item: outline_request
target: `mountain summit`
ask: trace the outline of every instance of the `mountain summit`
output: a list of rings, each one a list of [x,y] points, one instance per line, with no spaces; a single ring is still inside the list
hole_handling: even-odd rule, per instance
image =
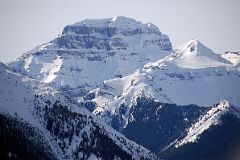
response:
[[[121,16],[116,16],[112,18],[98,19],[86,19],[82,21],[68,26],[64,29],[63,33],[65,33],[69,30],[66,29],[70,29],[67,27],[83,27],[81,26],[89,27],[114,28],[125,30],[128,29],[128,30],[135,29],[142,29],[142,31],[153,32],[159,33],[160,32],[158,28],[158,27],[153,24],[150,23],[144,24],[140,21],[127,17]]]
[[[184,68],[191,68],[193,69],[210,67],[225,66],[230,63],[226,60],[222,58],[221,57],[221,56],[215,53],[210,49],[208,48],[202,43],[198,40],[196,39],[192,39],[181,46],[175,51],[177,55],[178,59],[175,61],[178,66]]]

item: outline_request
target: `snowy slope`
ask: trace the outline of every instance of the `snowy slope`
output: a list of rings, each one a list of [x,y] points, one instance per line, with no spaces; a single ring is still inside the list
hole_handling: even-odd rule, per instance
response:
[[[65,27],[61,35],[50,42],[42,45],[26,53],[15,61],[10,63],[9,66],[13,68],[17,72],[53,85],[57,88],[69,91],[70,94],[76,97],[84,94],[84,91],[92,89],[100,85],[104,80],[116,77],[121,77],[131,73],[135,70],[142,67],[147,63],[166,56],[172,48],[168,36],[162,34],[156,26],[150,23],[144,24],[131,18],[123,17],[113,17],[115,18],[97,19],[87,19],[82,21]]]
[[[202,133],[208,129],[213,125],[215,125],[220,124],[220,120],[222,116],[228,112],[230,112],[234,114],[240,118],[240,112],[238,111],[234,111],[236,110],[235,108],[231,108],[229,102],[224,100],[217,105],[213,107],[203,116],[195,123],[188,129],[186,137],[179,141],[175,144],[175,147],[179,147],[185,144],[190,143],[196,143],[199,137]]]
[[[11,71],[5,65],[1,63],[0,68],[0,115],[16,121],[32,126],[31,132],[23,133],[29,135],[29,141],[31,141],[31,136],[36,134],[42,136],[43,141],[47,143],[50,147],[48,152],[52,151],[56,159],[78,159],[82,158],[89,159],[94,159],[98,158],[107,159],[112,159],[116,158],[125,159],[137,159],[144,158],[156,159],[157,157],[141,146],[127,139],[122,135],[100,121],[86,109],[79,106],[77,102],[68,96],[63,94],[44,84],[23,76],[22,76]],[[2,127],[10,128],[14,126],[4,126],[5,124]],[[107,149],[111,146],[111,150]]]
[[[231,62],[234,66],[238,66],[239,68],[240,64],[240,51],[227,51],[229,52],[225,52],[225,53],[221,55],[221,57]]]
[[[173,103],[180,105],[195,104],[201,106],[211,106],[224,99],[228,100],[232,105],[239,107],[240,105],[240,74],[236,67],[234,66],[228,61],[222,58],[209,49],[200,42],[194,39],[188,42],[164,58],[159,60],[156,62],[145,65],[144,68],[136,71],[134,73],[122,78],[117,78],[105,81],[101,87],[92,91],[95,95],[95,97],[92,101],[96,103],[96,108],[93,113],[104,118],[107,123],[111,123],[111,116],[106,116],[110,113],[111,115],[118,114],[120,106],[124,104],[127,110],[124,116],[124,124],[127,125],[130,116],[129,111],[138,98],[143,96],[164,103]]]
[[[210,49],[205,46],[200,42],[196,39],[193,39],[191,40],[182,46],[179,47],[175,52],[177,57],[174,62],[175,62],[176,66],[180,67],[180,68],[199,69],[203,68],[218,67],[224,66],[227,65],[223,63],[229,63],[218,55],[216,54]]]
[[[192,123],[190,127],[185,129],[185,132],[157,154],[161,155],[161,158],[170,160],[181,159],[189,160],[193,159],[200,160],[204,159],[213,160],[217,159],[220,160],[238,160],[240,157],[239,153],[240,141],[240,112],[239,108],[234,107],[230,105],[228,101],[224,100],[218,104],[212,107],[209,107],[207,112],[198,118],[195,122],[190,122]]]
[[[238,160],[240,157],[239,151],[240,143],[240,112],[239,108],[234,107],[230,105],[228,101],[224,100],[218,104],[214,106],[209,108],[207,112],[201,116],[196,121],[192,123],[190,127],[185,129],[184,134],[176,139],[166,147],[158,154],[163,156],[161,158],[170,160],[179,159],[183,159],[187,160],[196,159],[198,160],[205,159],[213,160],[218,159],[225,160],[229,159],[234,160]]]

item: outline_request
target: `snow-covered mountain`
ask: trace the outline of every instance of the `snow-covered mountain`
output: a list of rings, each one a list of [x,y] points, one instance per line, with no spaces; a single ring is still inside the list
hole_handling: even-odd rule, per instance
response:
[[[112,120],[111,116],[119,114],[122,105],[126,106],[124,114],[122,116],[123,122],[121,122],[123,129],[128,123],[130,116],[129,112],[136,102],[137,98],[146,97],[164,103],[173,103],[179,105],[184,105],[193,104],[201,106],[211,106],[224,99],[228,100],[233,105],[239,107],[240,105],[240,71],[228,61],[222,58],[209,49],[200,42],[194,39],[188,42],[174,51],[168,56],[156,62],[145,65],[143,69],[140,69],[129,75],[122,78],[117,78],[105,81],[101,87],[90,92],[92,98],[92,102],[96,103],[96,107],[93,113],[102,117],[106,122],[110,124]]]
[[[21,147],[17,147],[18,154],[27,152],[40,153],[29,156],[39,159],[43,154],[48,159],[76,159],[81,157],[85,159],[94,159],[98,158],[105,159],[141,159],[158,159],[149,150],[157,154],[161,158],[168,160],[181,159],[207,159],[211,160],[220,159],[229,159],[234,160],[240,158],[228,157],[230,151],[237,153],[240,146],[240,135],[240,81],[239,52],[227,52],[221,55],[214,52],[196,39],[191,40],[173,51],[168,37],[160,32],[156,26],[150,23],[144,24],[128,17],[116,17],[98,20],[88,19],[65,27],[62,33],[55,39],[28,52],[7,66],[1,64],[0,71],[0,117],[1,123],[6,124],[0,127],[4,134],[0,134],[0,140],[4,141],[6,153],[15,154],[5,139],[14,144],[14,140],[20,140],[19,146],[27,145],[28,150],[22,152]],[[121,133],[115,132],[109,125]],[[19,138],[17,133],[21,133]],[[128,138],[136,142],[131,142]]]
[[[229,61],[235,66],[240,67],[240,51],[227,51],[229,52],[225,52],[225,53],[221,55],[221,57]]]
[[[98,159],[96,158],[105,159],[157,159],[157,157],[146,149],[123,136],[98,119],[87,110],[81,106],[73,99],[50,87],[45,84],[10,71],[4,64],[0,63],[0,120],[2,125],[0,127],[0,138],[1,142],[0,147],[1,159],[7,159],[11,157],[19,159]]]
[[[118,17],[96,20],[98,19],[87,19],[82,21],[65,27],[61,35],[50,42],[42,45],[26,53],[15,61],[10,63],[9,66],[17,72],[53,85],[57,88],[68,91],[73,96],[77,97],[83,95],[85,92],[98,86],[106,79],[111,79],[115,77],[121,77],[131,73],[135,70],[142,67],[147,63],[162,58],[172,50],[171,42],[168,37],[160,32],[157,26],[150,23],[145,24],[130,18],[118,16]]]

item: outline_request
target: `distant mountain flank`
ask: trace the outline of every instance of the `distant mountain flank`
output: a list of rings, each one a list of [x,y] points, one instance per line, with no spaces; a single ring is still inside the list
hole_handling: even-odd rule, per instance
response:
[[[156,153],[161,157],[165,159],[175,159],[179,156],[183,159],[218,159],[223,156],[227,156],[231,150],[236,150],[231,144],[235,141],[229,137],[233,137],[238,141],[240,132],[237,128],[239,124],[240,74],[239,69],[228,60],[215,53],[199,41],[195,39],[186,43],[167,56],[157,61],[147,64],[142,68],[127,76],[104,81],[101,87],[94,89],[85,96],[85,104],[87,108],[91,105],[90,110],[97,116],[117,130],[136,142]],[[211,150],[203,149],[199,149],[198,147],[206,148],[209,145],[228,145],[228,150],[224,151],[224,147],[211,148]],[[225,140],[220,139],[222,133],[227,137]],[[216,134],[216,139],[211,141],[212,134]],[[224,128],[229,128],[229,134],[224,132]],[[232,129],[228,124],[233,122]],[[191,150],[191,146],[194,146],[195,150]],[[214,155],[221,152],[220,156]],[[220,125],[223,119],[224,124]],[[176,147],[172,144],[174,144],[181,147]],[[238,110],[236,115],[234,110]],[[222,132],[218,134],[218,129]],[[187,152],[191,152],[188,157]],[[144,137],[151,136],[146,139]]]
[[[110,115],[118,114],[124,104],[125,110],[123,117],[122,127],[128,123],[130,115],[129,111],[136,102],[137,99],[144,97],[160,102],[181,105],[195,104],[201,106],[212,106],[222,100],[227,100],[236,107],[239,107],[240,103],[239,99],[240,92],[240,88],[239,84],[240,80],[240,71],[228,61],[222,58],[203,45],[202,43],[196,40],[192,40],[174,51],[169,55],[155,62],[147,64],[141,69],[129,75],[122,78],[117,78],[105,81],[101,87],[94,90],[89,93],[93,97],[90,101],[94,102],[96,107],[93,111],[93,113],[104,118],[110,124],[112,120]]]

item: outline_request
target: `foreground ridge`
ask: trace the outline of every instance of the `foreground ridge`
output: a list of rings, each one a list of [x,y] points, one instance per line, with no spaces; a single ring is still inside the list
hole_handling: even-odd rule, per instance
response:
[[[85,159],[95,159],[99,158],[106,159],[157,159],[157,157],[148,150],[128,139],[98,119],[74,100],[67,95],[63,94],[48,86],[35,80],[14,73],[8,69],[8,67],[1,63],[0,66],[0,86],[1,90],[0,95],[0,118],[2,126],[1,127],[0,133],[1,145],[1,156],[5,156],[9,153],[15,155],[20,158],[27,159]],[[26,150],[21,149],[25,146]],[[3,159],[8,157],[2,157]]]

